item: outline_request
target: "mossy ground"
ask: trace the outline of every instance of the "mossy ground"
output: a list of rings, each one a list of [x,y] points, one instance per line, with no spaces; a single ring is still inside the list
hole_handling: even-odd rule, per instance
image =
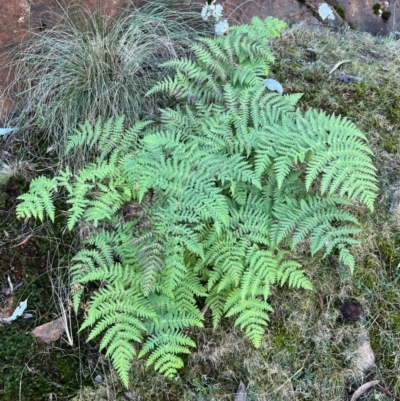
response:
[[[191,333],[198,343],[197,350],[187,359],[187,366],[173,382],[146,369],[143,361],[133,361],[130,390],[123,389],[104,359],[89,359],[93,365],[85,371],[102,374],[104,382],[90,386],[82,384],[79,394],[69,394],[76,400],[110,400],[131,398],[143,401],[152,400],[233,400],[240,380],[247,385],[247,400],[289,401],[318,400],[340,401],[349,400],[353,391],[365,381],[376,379],[387,392],[400,398],[400,270],[398,266],[400,261],[400,219],[388,212],[393,191],[400,186],[400,97],[399,42],[393,37],[379,38],[354,31],[296,25],[286,31],[271,45],[277,59],[269,77],[279,80],[286,93],[304,92],[300,105],[302,109],[313,107],[344,116],[353,121],[366,135],[375,155],[375,162],[378,169],[380,190],[375,211],[372,215],[360,207],[357,211],[363,230],[361,245],[353,250],[358,260],[353,275],[340,265],[334,257],[324,260],[318,255],[313,258],[300,248],[297,255],[314,285],[314,291],[294,291],[287,289],[276,291],[270,300],[275,310],[260,348],[255,350],[241,332],[231,327],[233,322],[227,321],[217,330],[206,328]],[[375,367],[362,374],[354,365],[360,341],[359,335],[363,330],[367,330],[376,359]],[[345,322],[340,313],[340,308],[347,299],[355,299],[364,307],[364,313],[358,322]],[[373,388],[362,400],[389,400],[394,399]],[[342,72],[361,77],[362,82],[345,84],[337,79]],[[337,62],[349,60],[334,71],[328,74]],[[12,326],[12,330],[27,330],[19,323]],[[315,52],[311,58],[307,49],[311,46]],[[46,397],[53,390],[43,387]],[[46,376],[46,383],[56,380]],[[46,262],[48,249],[43,247]]]
[[[19,318],[10,324],[0,324],[0,399],[6,401],[35,401],[48,400],[51,396],[58,400],[67,400],[85,383],[92,383],[88,363],[97,363],[98,355],[97,348],[92,346],[80,347],[80,342],[85,339],[78,335],[78,321],[72,321],[72,330],[75,342],[73,346],[66,344],[65,337],[47,346],[29,334],[34,328],[55,319],[61,312],[55,296],[56,291],[68,289],[68,273],[63,262],[76,244],[70,234],[62,234],[61,229],[65,225],[61,220],[51,227],[46,224],[39,226],[29,221],[17,221],[15,215],[16,198],[27,189],[27,181],[19,176],[10,179],[0,187],[0,230],[2,234],[0,244],[0,263],[1,285],[7,290],[9,286],[6,276],[9,276],[13,285],[24,282],[13,294],[13,310],[22,300],[27,300],[27,312],[32,315],[30,319]],[[0,298],[0,307],[6,305],[4,298]],[[0,294],[4,294],[3,289]]]

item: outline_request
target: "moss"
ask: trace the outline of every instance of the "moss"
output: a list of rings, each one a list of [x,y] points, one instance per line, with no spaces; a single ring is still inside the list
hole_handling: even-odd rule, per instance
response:
[[[380,256],[381,266],[385,268],[385,267],[390,269],[399,264],[399,254],[394,241],[384,238],[377,241],[378,251],[378,258]]]
[[[82,345],[79,351],[71,348],[61,342],[57,343],[57,348],[50,348],[27,334],[38,326],[54,319],[49,310],[54,311],[54,302],[52,298],[52,287],[48,277],[52,275],[48,257],[56,254],[60,259],[70,252],[70,247],[74,240],[72,233],[67,233],[62,237],[61,232],[65,224],[53,225],[53,229],[50,236],[45,227],[40,233],[40,226],[36,228],[34,235],[23,244],[17,247],[5,246],[0,253],[0,268],[1,278],[5,273],[10,274],[14,284],[20,281],[24,282],[23,286],[14,293],[14,305],[18,305],[21,300],[28,298],[28,310],[34,314],[34,319],[18,319],[9,326],[0,326],[0,389],[1,399],[5,401],[13,401],[18,399],[20,382],[24,399],[33,401],[45,399],[51,392],[54,397],[62,399],[77,392],[81,386],[80,363],[85,360],[88,349]],[[26,222],[16,220],[15,213],[16,198],[23,192],[27,191],[27,182],[21,178],[12,178],[0,189],[0,232],[8,230],[10,241],[22,233],[28,236],[27,228],[35,229],[32,222],[30,227]],[[22,240],[10,243],[14,245]]]
[[[389,104],[387,108],[387,112],[388,120],[391,124],[395,124],[399,122],[400,110],[400,96],[396,95]]]
[[[379,14],[378,13],[381,8],[381,5],[379,3],[375,3],[372,8],[375,14]]]
[[[269,336],[269,340],[275,352],[280,352],[282,351],[289,355],[293,355],[297,354],[302,342],[302,338],[297,328],[292,326],[285,325],[283,321],[282,323],[277,323],[272,327],[271,325],[271,336]]]
[[[345,20],[345,13],[344,9],[341,9],[343,8],[337,6],[333,6],[333,7],[338,14],[342,19],[343,20]]]
[[[14,401],[18,399],[20,384],[24,399],[34,401],[43,399],[47,394],[52,393],[58,397],[65,397],[78,390],[80,385],[78,372],[80,367],[79,358],[74,355],[61,344],[56,351],[42,352],[43,345],[31,336],[27,336],[26,332],[32,329],[28,320],[19,319],[8,326],[0,328],[0,341],[1,345],[0,352],[0,374],[1,378],[0,391],[2,401]],[[35,300],[34,293],[28,300]]]
[[[398,152],[399,142],[396,135],[391,134],[393,133],[389,133],[381,131],[380,135],[382,139],[380,146],[389,153],[395,154]]]
[[[391,12],[389,11],[385,11],[381,14],[381,17],[384,21],[388,21],[391,16]]]
[[[372,291],[377,281],[377,276],[376,272],[380,267],[376,262],[374,258],[367,256],[364,261],[364,264],[356,268],[354,276],[354,282],[357,287],[361,289],[361,293],[356,295],[362,296],[362,292],[367,288],[367,289]]]
[[[55,349],[50,354],[50,359],[53,369],[53,375],[57,377],[56,383],[64,386],[76,382],[78,372],[80,367],[78,361],[74,360],[75,358],[71,357],[71,355],[66,355],[62,349]]]
[[[395,333],[399,333],[400,331],[400,312],[396,312],[391,314],[389,323],[391,327],[390,327]]]
[[[371,347],[374,351],[377,360],[376,362],[381,371],[387,371],[389,372],[398,371],[399,365],[397,358],[398,352],[398,334],[400,330],[400,312],[388,313],[387,305],[376,304],[374,309],[376,322],[371,327],[369,331]],[[396,385],[397,380],[392,378],[388,379],[388,384],[392,386]]]

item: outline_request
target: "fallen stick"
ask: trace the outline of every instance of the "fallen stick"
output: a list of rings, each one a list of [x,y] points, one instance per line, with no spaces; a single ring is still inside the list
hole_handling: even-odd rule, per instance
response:
[[[335,64],[333,68],[330,70],[328,74],[330,74],[334,72],[339,66],[347,62],[351,62],[351,60],[345,60],[341,61]]]
[[[400,401],[400,398],[394,395],[387,390],[381,386],[380,385],[376,385],[376,389],[380,391],[389,397],[393,398],[393,400]]]
[[[351,400],[349,401],[355,401],[363,394],[372,387],[378,385],[379,381],[377,380],[373,381],[371,381],[364,384],[357,389],[352,396]]]
[[[24,240],[17,244],[10,247],[11,248],[17,247],[22,245],[28,241],[32,236],[32,234],[31,234],[27,236]]]

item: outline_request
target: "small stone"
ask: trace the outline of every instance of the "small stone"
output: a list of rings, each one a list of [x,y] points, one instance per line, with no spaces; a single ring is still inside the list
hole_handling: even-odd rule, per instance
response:
[[[30,334],[34,337],[38,339],[47,344],[49,344],[59,339],[65,330],[64,322],[62,317],[60,317],[51,322],[42,325],[35,328]]]
[[[242,381],[241,380],[235,397],[235,401],[246,401],[247,399],[246,391],[246,387]]]
[[[392,198],[392,202],[390,207],[389,212],[398,215],[400,215],[400,189],[397,189],[394,193]]]
[[[355,76],[347,74],[342,74],[337,78],[341,81],[345,83],[355,82],[359,82],[363,79],[362,78]]]
[[[370,344],[368,333],[365,328],[361,328],[359,335],[359,346],[356,351],[354,361],[353,359],[354,366],[358,372],[365,374],[367,372],[375,366],[375,357],[374,353]]]
[[[97,375],[94,379],[94,381],[98,383],[102,383],[103,381],[103,379],[101,375]]]

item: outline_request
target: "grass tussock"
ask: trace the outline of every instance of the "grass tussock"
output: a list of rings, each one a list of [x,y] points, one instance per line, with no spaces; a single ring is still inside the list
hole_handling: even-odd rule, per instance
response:
[[[132,5],[114,17],[107,16],[99,9],[93,13],[86,9],[82,3],[62,9],[62,14],[53,16],[54,24],[45,30],[31,33],[31,38],[16,49],[11,65],[17,78],[9,84],[7,92],[16,95],[17,102],[13,124],[20,127],[26,144],[33,143],[36,148],[41,145],[43,153],[56,152],[63,159],[66,139],[78,125],[87,119],[93,122],[99,118],[106,120],[111,117],[125,114],[128,125],[142,118],[156,119],[158,107],[165,107],[169,99],[152,96],[145,96],[146,92],[168,72],[159,66],[162,62],[184,56],[194,38],[208,30],[198,13],[193,12],[191,7],[176,0],[164,2],[147,2],[142,8],[136,8]],[[79,159],[74,155],[66,162],[79,166]],[[89,155],[79,155],[84,159]]]

